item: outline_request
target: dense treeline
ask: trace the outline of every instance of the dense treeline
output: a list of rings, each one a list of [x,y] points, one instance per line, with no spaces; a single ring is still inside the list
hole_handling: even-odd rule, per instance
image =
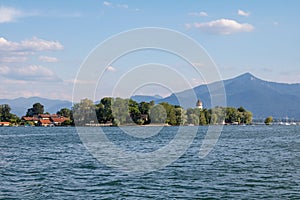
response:
[[[191,124],[196,125],[221,124],[225,123],[230,124],[234,123],[239,124],[252,124],[252,113],[246,110],[242,107],[238,108],[238,109],[230,107],[222,108],[224,107],[218,107],[211,109],[190,108],[186,110],[179,106],[170,104],[165,102],[155,105],[154,101],[148,102],[144,102],[138,103],[131,99],[114,98],[104,97],[98,104],[94,104],[90,99],[83,99],[79,104],[75,104],[71,112],[73,113],[76,125],[85,125],[96,121],[101,124],[124,125],[136,124],[141,125],[146,125],[152,123],[175,125],[187,125]]]
[[[73,106],[72,109],[63,108],[56,113],[57,114],[70,119],[61,125],[73,125],[75,124],[81,126],[93,123],[94,124],[104,124],[117,126],[122,125],[139,124],[137,125],[158,124],[166,124],[174,126],[179,125],[202,125],[231,123],[242,124],[252,124],[252,113],[246,110],[242,107],[238,108],[238,109],[230,107],[218,107],[210,109],[188,108],[186,110],[179,106],[170,104],[165,102],[157,104],[153,101],[149,102],[142,102],[138,103],[132,99],[128,99],[105,97],[95,104],[92,100],[86,99],[81,100],[81,101]],[[15,115],[11,114],[9,105],[0,105],[0,121],[7,121],[13,124],[19,124],[23,122]],[[33,116],[44,113],[44,106],[39,103],[35,103],[32,108],[27,109],[26,116]]]

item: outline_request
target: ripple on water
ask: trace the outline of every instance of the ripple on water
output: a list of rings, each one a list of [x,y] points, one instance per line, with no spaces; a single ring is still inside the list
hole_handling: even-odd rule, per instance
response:
[[[227,126],[224,130],[216,146],[208,156],[202,159],[198,158],[198,153],[206,128],[201,127],[195,140],[186,153],[179,159],[172,164],[161,170],[141,175],[125,174],[105,166],[97,161],[83,146],[74,128],[0,128],[1,165],[0,172],[0,199],[104,199],[127,198],[133,199],[150,198],[162,199],[167,198],[201,199],[205,198],[218,199],[259,199],[263,198],[272,199],[300,199],[300,127],[271,127],[259,126],[233,127]],[[122,134],[118,128],[105,128],[107,134],[111,133],[110,137],[116,144],[129,151],[131,150],[145,152],[160,148],[168,143],[174,136],[174,127],[166,127],[161,133],[145,140],[136,138]]]

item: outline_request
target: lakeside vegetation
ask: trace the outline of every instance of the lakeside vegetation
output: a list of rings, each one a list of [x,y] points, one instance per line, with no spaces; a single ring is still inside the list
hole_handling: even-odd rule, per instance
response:
[[[35,126],[40,125],[44,126],[53,125],[68,126],[75,125],[79,126],[94,125],[105,125],[110,126],[131,125],[135,124],[140,125],[158,124],[175,126],[182,125],[198,125],[221,124],[252,124],[252,113],[242,107],[238,108],[228,107],[217,107],[209,109],[193,108],[185,109],[177,105],[172,105],[166,102],[163,102],[156,105],[154,101],[148,102],[141,102],[139,103],[131,99],[104,97],[96,104],[91,100],[87,99],[83,99],[78,103],[74,105],[71,109],[65,108],[60,109],[56,114],[45,113],[43,104],[35,103],[32,107],[27,109],[26,115],[21,118],[15,115],[10,113],[11,109],[9,105],[5,104],[0,106],[0,122],[8,122],[12,125],[28,125]],[[61,123],[55,123],[55,119],[59,118]]]

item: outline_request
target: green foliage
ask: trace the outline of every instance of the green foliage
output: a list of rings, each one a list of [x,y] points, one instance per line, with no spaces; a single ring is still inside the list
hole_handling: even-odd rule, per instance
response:
[[[20,118],[14,114],[10,113],[11,109],[9,105],[7,104],[2,104],[4,105],[0,105],[0,121],[3,122],[10,122],[12,124],[16,124],[20,123]]]
[[[227,107],[226,109],[226,113],[225,122],[227,123],[231,123],[238,122],[240,124],[251,124],[252,122],[252,113],[248,111],[242,107],[238,108],[238,109],[230,107]]]
[[[130,116],[129,123],[133,122],[137,124],[140,124],[141,123],[140,119],[141,115],[141,113],[139,109],[139,104],[135,101],[131,99],[129,101],[129,106],[128,104],[129,110],[129,114]],[[143,120],[143,122],[142,125],[144,122]]]
[[[127,123],[129,120],[130,115],[129,114],[129,100],[127,99],[116,98],[112,103],[112,114],[114,119],[114,123],[115,121],[116,125],[123,124]]]
[[[100,103],[95,106],[97,121],[100,123],[104,123],[113,122],[114,118],[113,117],[112,108],[113,98],[109,97],[104,97],[106,98],[101,99]]]
[[[82,126],[86,124],[97,123],[108,123],[117,126],[126,124],[127,125],[134,123],[140,125],[145,125],[151,123],[157,123],[162,124],[166,123],[170,125],[185,125],[190,124],[199,125],[220,124],[227,123],[252,124],[252,113],[242,107],[238,108],[226,107],[217,107],[210,109],[189,108],[186,110],[177,105],[172,105],[164,101],[156,106],[153,100],[149,103],[145,102],[138,103],[131,99],[127,99],[106,97],[101,99],[99,103],[95,105],[90,99],[83,99],[78,103],[74,105],[72,109],[63,108],[57,112],[57,114],[71,119],[62,123],[63,126],[67,126],[76,124],[78,126]],[[0,121],[7,121],[13,124],[20,124],[20,119],[15,115],[10,113],[11,108],[6,104],[0,106]],[[28,109],[26,116],[33,116],[44,113],[44,106],[39,103],[35,103],[32,108]],[[273,119],[269,116],[265,121],[266,125],[272,123]]]
[[[93,102],[94,101],[92,101],[88,99],[84,99],[80,101],[80,103],[75,104],[72,109],[73,116],[75,124],[75,125],[80,126],[91,123],[92,122],[96,122],[97,118],[96,117],[96,108]]]
[[[33,107],[28,109],[26,115],[26,116],[31,117],[41,114],[45,113],[44,112],[44,107],[43,105],[39,103],[35,103],[34,105],[33,103]]]
[[[166,120],[167,116],[167,115],[166,111],[162,105],[158,104],[158,105],[153,106],[150,111],[150,115],[151,123],[155,123],[164,124]]]
[[[192,108],[187,109],[186,114],[187,112],[187,124],[201,125],[216,124],[223,124],[224,122],[229,124],[233,123],[246,124],[251,124],[252,122],[252,113],[246,110],[242,107],[238,108],[239,109],[228,107],[227,108],[221,107],[214,107],[216,108],[209,109],[205,109],[201,110],[197,108],[192,109]]]
[[[178,123],[179,119],[178,121],[178,116],[176,116],[176,107],[166,102],[163,102],[159,104],[164,107],[164,108],[166,112],[167,116],[165,123],[166,123],[170,125],[179,125]],[[179,114],[178,111],[177,114]]]
[[[71,118],[71,114],[72,114],[71,110],[67,108],[62,108],[61,110],[56,113],[59,115],[67,118]]]
[[[273,117],[271,116],[270,116],[266,118],[264,122],[266,125],[271,125],[273,121]]]
[[[3,121],[8,122],[10,118],[11,113],[10,115],[10,113],[11,109],[9,105],[5,104],[1,105],[0,106],[0,121]]]
[[[70,126],[74,125],[72,120],[66,120],[60,125],[63,126]]]

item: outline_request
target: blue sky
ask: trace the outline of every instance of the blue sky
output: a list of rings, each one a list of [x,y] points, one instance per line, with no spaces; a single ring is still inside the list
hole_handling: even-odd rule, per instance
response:
[[[97,0],[81,1],[36,1],[32,0],[16,1],[12,0],[6,1],[0,0],[0,98],[9,98],[39,96],[49,98],[57,98],[71,100],[73,84],[81,64],[93,48],[101,42],[111,36],[130,29],[146,27],[160,27],[179,31],[195,40],[204,47],[218,67],[221,76],[225,79],[237,76],[245,72],[250,72],[260,78],[277,82],[300,83],[300,55],[300,28],[299,17],[300,1],[294,0],[285,1],[281,0],[276,1],[266,0],[206,1],[202,0],[196,1],[104,1]],[[149,51],[117,60],[107,71],[106,85],[113,84],[130,66],[155,61],[179,68],[186,64],[179,59],[163,53]],[[192,73],[185,73],[186,78],[191,80],[193,86],[203,83],[205,81],[193,77]],[[158,93],[162,95],[168,95],[167,91],[158,89],[149,93]],[[107,91],[98,94],[99,98],[105,95],[109,95]]]

